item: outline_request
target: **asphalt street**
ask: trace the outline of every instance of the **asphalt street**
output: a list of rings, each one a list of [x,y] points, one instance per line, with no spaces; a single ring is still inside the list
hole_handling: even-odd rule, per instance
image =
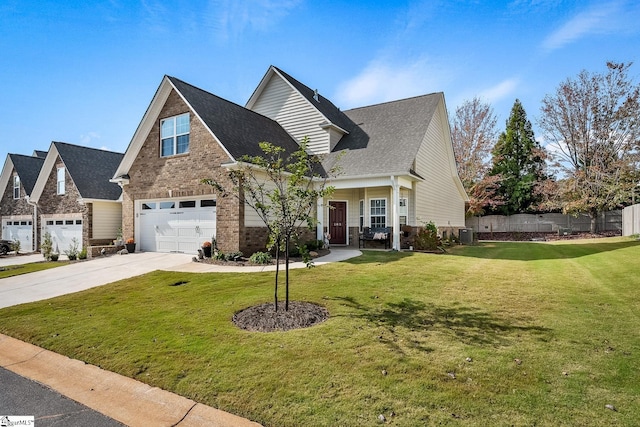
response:
[[[122,424],[71,399],[39,383],[18,375],[0,366],[0,418],[7,415],[11,421],[11,416],[34,416],[34,427],[51,427],[55,426],[76,427],[122,427]]]

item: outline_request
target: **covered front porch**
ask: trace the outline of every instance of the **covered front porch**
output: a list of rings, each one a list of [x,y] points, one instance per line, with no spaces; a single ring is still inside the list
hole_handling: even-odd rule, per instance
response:
[[[390,241],[392,250],[398,250],[402,249],[403,227],[417,225],[415,213],[415,178],[411,177],[388,176],[356,180],[354,179],[331,182],[335,190],[330,198],[318,201],[318,218],[317,239],[327,240],[331,246],[341,246],[358,247],[361,234],[367,228],[378,230],[388,228],[392,231]],[[373,241],[366,243],[367,248],[385,247]]]

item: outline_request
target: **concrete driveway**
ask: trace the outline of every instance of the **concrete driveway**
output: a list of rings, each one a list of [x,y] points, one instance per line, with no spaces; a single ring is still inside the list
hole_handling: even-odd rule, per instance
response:
[[[141,252],[124,255],[115,255],[72,264],[47,270],[0,279],[0,308],[47,299],[99,286],[123,279],[147,273],[156,270],[169,270],[191,262],[193,255],[183,254],[172,254],[148,252]],[[11,261],[21,261],[28,258],[35,258],[29,262],[42,261],[42,255],[5,257],[1,261],[7,261],[7,265],[12,265]]]

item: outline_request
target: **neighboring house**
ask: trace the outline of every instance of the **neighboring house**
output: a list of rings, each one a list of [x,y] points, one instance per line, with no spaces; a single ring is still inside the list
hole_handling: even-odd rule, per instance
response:
[[[38,246],[33,243],[37,240],[34,234],[36,229],[37,219],[35,205],[29,204],[32,191],[46,156],[46,152],[36,151],[32,156],[16,154],[8,154],[0,178],[0,186],[2,197],[0,201],[0,218],[2,226],[2,239],[20,241],[20,251],[25,252],[35,251]]]
[[[244,108],[172,77],[165,76],[137,130],[112,181],[123,187],[123,229],[125,237],[135,237],[143,251],[196,252],[203,241],[215,238],[222,251],[240,250],[248,254],[264,248],[267,236],[263,225],[255,213],[234,198],[217,198],[212,188],[201,183],[202,178],[224,179],[224,173],[244,155],[262,155],[257,143],[265,141],[284,147],[287,153],[297,150],[297,141],[309,136],[309,151],[323,156],[325,170],[338,163],[342,173],[329,183],[337,189],[331,199],[319,203],[318,217],[317,238],[328,232],[334,245],[358,245],[358,233],[365,227],[394,227],[393,248],[400,249],[400,226],[433,221],[440,227],[461,228],[465,227],[464,208],[467,198],[456,172],[443,93],[438,93],[341,112],[327,99],[275,67],[271,66]]]
[[[90,148],[61,142],[52,142],[34,186],[31,198],[31,203],[36,203],[40,228],[40,242],[47,231],[52,235],[54,251],[63,252],[69,249],[73,238],[77,240],[79,249],[90,246],[94,241],[107,241],[115,239],[121,226],[122,211],[120,198],[121,190],[118,185],[109,182],[122,159],[124,154],[103,150]]]

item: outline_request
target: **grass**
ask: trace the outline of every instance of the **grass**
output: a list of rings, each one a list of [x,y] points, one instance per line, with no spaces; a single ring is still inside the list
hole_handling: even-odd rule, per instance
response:
[[[62,261],[52,262],[43,261],[34,263],[11,265],[0,268],[0,279],[34,272],[67,265],[70,262],[66,261]]]
[[[369,251],[351,261],[291,272],[291,298],[324,304],[330,311],[331,319],[313,328],[279,333],[254,333],[236,329],[230,320],[234,312],[271,299],[273,274],[194,274],[157,272],[64,297],[0,310],[1,332],[271,426],[366,426],[379,424],[378,414],[384,414],[388,425],[525,426],[629,426],[636,425],[640,412],[640,337],[637,332],[640,308],[639,243],[620,238],[566,243],[494,243],[471,247],[454,247],[445,255]],[[606,403],[616,406],[617,413],[605,408]]]

